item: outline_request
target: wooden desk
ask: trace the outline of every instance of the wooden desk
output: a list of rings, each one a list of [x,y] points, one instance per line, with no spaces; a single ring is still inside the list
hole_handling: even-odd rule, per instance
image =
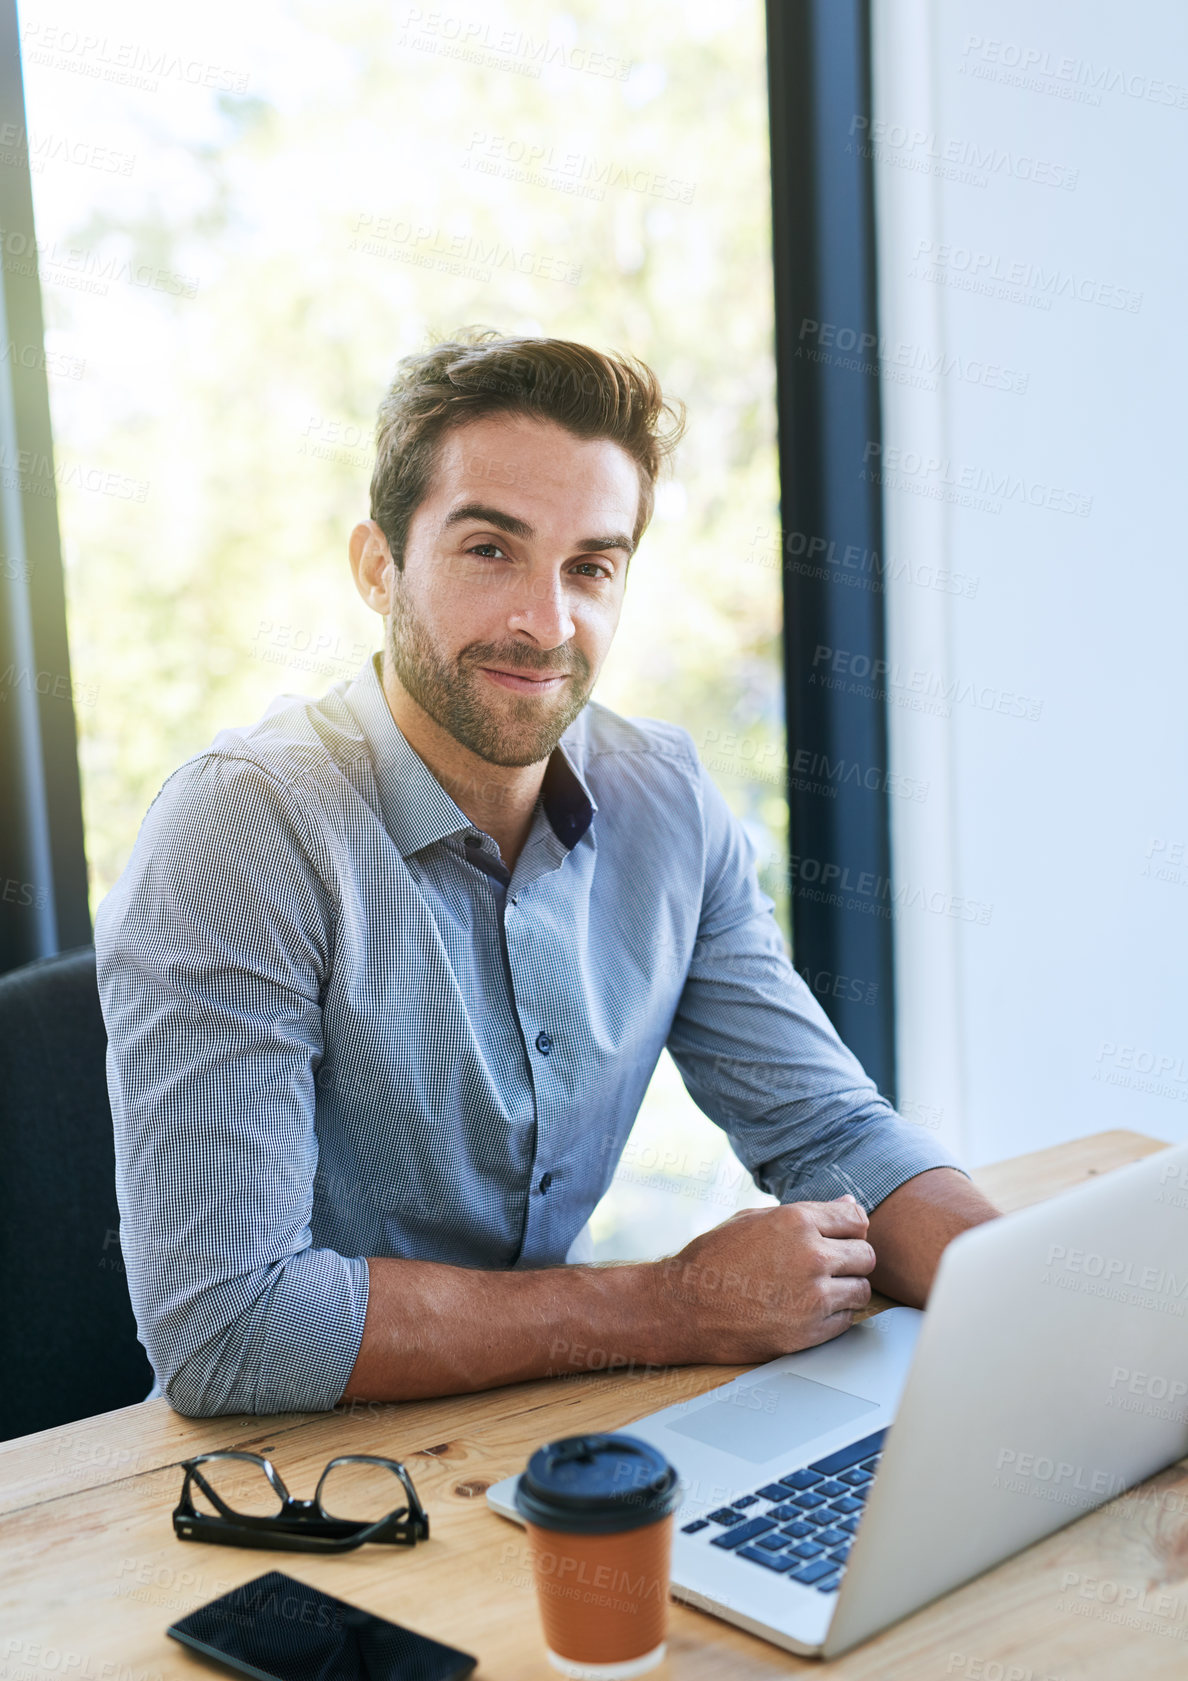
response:
[[[479,1675],[499,1681],[533,1681],[553,1674],[545,1661],[522,1531],[490,1512],[482,1495],[489,1484],[522,1467],[532,1449],[546,1440],[588,1429],[615,1429],[683,1395],[712,1388],[746,1368],[701,1367],[647,1374],[584,1373],[460,1398],[389,1405],[357,1403],[330,1413],[186,1420],[158,1399],[0,1446],[0,1675],[8,1681],[155,1681],[213,1673],[164,1634],[168,1623],[228,1589],[273,1567],[480,1656]],[[1154,1681],[1188,1674],[1188,1466],[1187,1460],[951,1594],[823,1670],[701,1612],[673,1603],[666,1676],[743,1680],[803,1670],[868,1681],[923,1681],[954,1676],[976,1681]],[[343,1452],[385,1453],[407,1462],[432,1519],[432,1539],[407,1554],[379,1546],[328,1559],[182,1543],[173,1536],[170,1515],[181,1487],[180,1458],[230,1445],[270,1453],[294,1494],[308,1496],[326,1459]],[[974,1177],[1004,1209],[1022,1206],[1165,1147],[1137,1133],[1109,1132],[986,1168]]]

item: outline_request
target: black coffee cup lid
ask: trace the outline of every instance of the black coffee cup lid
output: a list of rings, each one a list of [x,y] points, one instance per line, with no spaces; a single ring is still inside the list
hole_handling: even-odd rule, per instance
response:
[[[597,1534],[623,1532],[655,1522],[675,1511],[681,1496],[678,1473],[659,1450],[631,1434],[589,1434],[564,1438],[540,1447],[531,1457],[516,1489],[515,1504],[522,1517],[543,1528],[574,1533]]]

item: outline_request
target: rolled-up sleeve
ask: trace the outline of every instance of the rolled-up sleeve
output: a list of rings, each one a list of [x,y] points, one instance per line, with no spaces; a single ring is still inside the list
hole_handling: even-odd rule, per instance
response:
[[[122,1247],[138,1329],[164,1394],[178,1411],[191,1416],[330,1408],[341,1397],[360,1347],[368,1293],[367,1260],[313,1247],[310,1222],[317,1159],[315,1078],[322,1051],[321,991],[330,965],[333,893],[316,867],[307,825],[291,789],[250,760],[212,752],[186,764],[168,780],[144,821],[127,869],[98,910],[95,934],[99,987],[108,1036],[107,1078],[114,1127]]]
[[[704,888],[697,941],[666,1044],[699,1108],[726,1131],[734,1149],[760,1189],[784,1202],[831,1199],[852,1191],[868,1212],[907,1179],[937,1166],[961,1167],[936,1139],[897,1116],[845,1045],[790,961],[771,900],[759,887],[754,847],[703,766],[700,779],[706,851]]]

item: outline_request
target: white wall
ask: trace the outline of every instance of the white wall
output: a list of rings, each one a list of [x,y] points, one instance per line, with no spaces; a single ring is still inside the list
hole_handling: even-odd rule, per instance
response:
[[[893,800],[900,1075],[904,1107],[978,1163],[1106,1128],[1134,1128],[1174,1142],[1188,1137],[1188,559],[1184,545],[1188,382],[1188,12],[1182,1],[876,0],[873,146],[878,204],[884,420],[883,478],[886,509],[892,770],[929,784],[924,801]]]

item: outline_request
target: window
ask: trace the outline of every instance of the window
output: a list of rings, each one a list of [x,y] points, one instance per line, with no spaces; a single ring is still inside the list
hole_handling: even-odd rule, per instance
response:
[[[93,905],[120,873],[143,815],[167,774],[224,726],[253,720],[279,691],[316,694],[352,675],[378,641],[379,623],[356,598],[345,560],[346,532],[365,511],[375,408],[397,356],[466,323],[580,339],[640,354],[690,407],[690,430],[631,577],[621,630],[596,695],[617,710],[667,717],[686,726],[760,850],[764,881],[788,927],[779,570],[770,557],[777,512],[768,146],[763,13],[759,0],[672,0],[644,9],[621,0],[576,0],[562,12],[530,0],[490,7],[459,0],[457,11],[355,1],[333,7],[286,0],[175,11],[110,0],[97,26],[92,7],[31,2],[22,10],[22,43]],[[664,1058],[596,1234],[601,1254],[644,1253],[717,1223],[754,1190]]]

